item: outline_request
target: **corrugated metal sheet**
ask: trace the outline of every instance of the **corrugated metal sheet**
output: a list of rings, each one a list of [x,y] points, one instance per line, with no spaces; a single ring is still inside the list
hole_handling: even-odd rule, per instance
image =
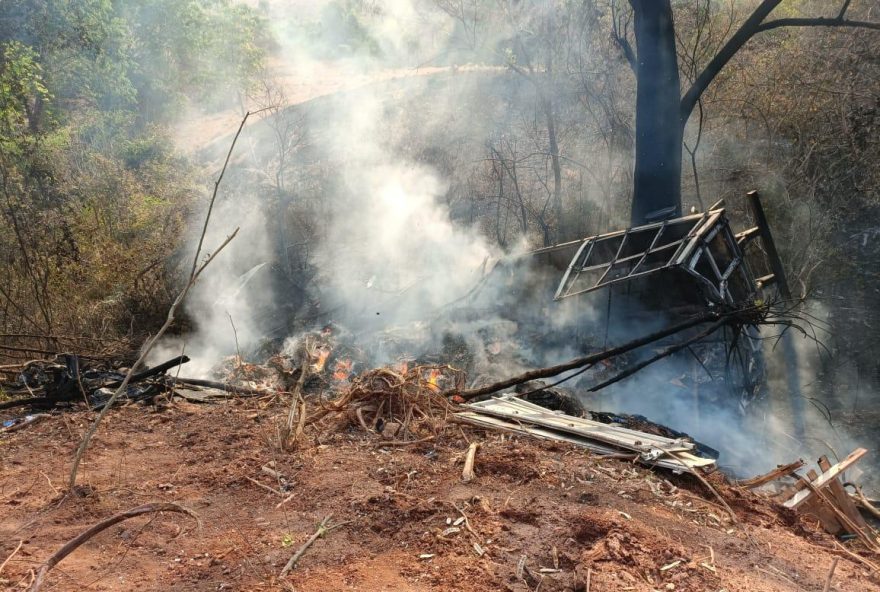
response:
[[[695,447],[693,443],[684,439],[673,439],[597,422],[552,411],[507,394],[467,405],[468,410],[457,414],[459,418],[474,424],[489,428],[531,435],[539,438],[570,442],[589,449],[600,454],[634,453],[640,462],[680,471],[690,471],[697,467],[710,467],[715,465],[714,460],[698,457],[692,453]]]

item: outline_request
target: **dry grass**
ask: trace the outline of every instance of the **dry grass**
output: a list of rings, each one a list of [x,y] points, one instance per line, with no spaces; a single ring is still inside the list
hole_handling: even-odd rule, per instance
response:
[[[398,426],[395,437],[399,439],[413,439],[436,434],[447,424],[446,420],[453,405],[442,395],[441,384],[461,386],[465,373],[448,365],[438,366],[418,366],[402,371],[385,368],[374,369],[364,373],[352,380],[350,387],[338,398],[328,401],[316,401],[313,405],[319,407],[308,419],[306,424],[320,428],[325,422],[336,420],[350,427],[360,427],[368,432],[379,433],[382,425],[394,424]]]

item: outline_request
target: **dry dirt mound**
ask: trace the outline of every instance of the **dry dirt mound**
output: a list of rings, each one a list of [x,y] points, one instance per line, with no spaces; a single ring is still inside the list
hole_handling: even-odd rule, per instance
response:
[[[188,517],[172,514],[128,520],[97,535],[50,572],[45,590],[349,590],[564,591],[671,590],[705,592],[822,590],[833,559],[842,555],[831,589],[841,591],[880,591],[880,584],[867,568],[838,550],[829,536],[754,495],[725,485],[719,476],[712,481],[737,514],[736,524],[699,482],[618,461],[597,459],[576,448],[454,426],[432,440],[404,446],[383,446],[355,425],[321,434],[293,453],[279,453],[274,443],[277,422],[287,414],[285,406],[251,400],[201,406],[181,402],[160,410],[132,405],[110,413],[89,454],[77,497],[59,503],[71,456],[91,415],[79,412],[60,415],[0,439],[0,563],[22,544],[0,572],[0,583],[12,590],[26,588],[31,570],[70,538],[113,513],[152,501],[175,501],[196,511],[204,523],[199,531]],[[280,570],[326,515],[340,526],[315,542],[285,579],[279,578]],[[480,443],[476,458],[476,480],[461,482],[463,454],[472,440]]]

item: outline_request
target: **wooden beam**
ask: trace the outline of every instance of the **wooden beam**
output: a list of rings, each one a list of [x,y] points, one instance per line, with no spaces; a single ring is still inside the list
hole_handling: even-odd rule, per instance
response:
[[[776,468],[762,475],[757,476],[750,479],[740,481],[736,484],[749,489],[758,487],[780,478],[788,475],[804,466],[804,462],[801,458],[796,461],[785,465],[780,465]]]
[[[824,471],[812,484],[815,489],[819,490],[837,478],[840,474],[860,460],[868,451],[863,448],[858,448],[851,453],[841,462],[831,467],[828,471]],[[786,508],[796,509],[808,499],[812,494],[812,489],[806,489],[798,492],[790,499],[783,504]]]
[[[812,516],[818,519],[824,530],[830,534],[836,534],[848,531],[842,522],[838,520],[834,510],[819,497],[814,496],[802,504],[798,511],[804,514]],[[812,483],[819,477],[816,471],[812,469],[808,471],[806,480],[799,479],[798,483],[803,490],[808,488],[807,482]]]
[[[839,481],[836,479],[829,484],[829,496],[835,503],[854,524],[863,529],[867,528],[867,524],[856,506]],[[827,471],[831,469],[831,465],[827,457],[823,455],[818,461],[818,465],[823,472]]]
[[[736,234],[735,238],[741,249],[751,240],[760,236],[760,228],[756,226]]]
[[[763,246],[768,257],[769,263],[777,282],[782,297],[787,300],[791,300],[791,293],[786,279],[782,262],[775,245],[766,216],[759,195],[757,191],[752,191],[747,193],[748,203],[754,217],[756,225],[759,230]]]
[[[771,273],[760,277],[755,279],[756,283],[760,283],[765,286],[771,284],[776,281],[776,275]]]

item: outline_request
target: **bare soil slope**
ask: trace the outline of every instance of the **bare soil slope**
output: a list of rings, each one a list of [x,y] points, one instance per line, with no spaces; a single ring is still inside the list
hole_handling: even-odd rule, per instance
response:
[[[29,572],[70,538],[113,513],[152,501],[176,501],[196,511],[204,523],[200,531],[188,517],[176,514],[131,519],[98,534],[50,572],[45,590],[266,590],[535,591],[589,590],[593,592],[671,590],[699,592],[821,591],[834,557],[840,556],[831,591],[880,591],[880,583],[866,567],[837,548],[831,538],[791,513],[713,477],[712,481],[737,514],[736,524],[700,482],[613,460],[599,460],[576,448],[451,425],[437,440],[406,446],[383,447],[359,431],[325,432],[295,453],[279,453],[273,444],[275,427],[286,410],[282,405],[237,400],[228,404],[200,406],[179,402],[161,410],[131,405],[110,413],[89,454],[76,496],[59,503],[74,449],[91,415],[81,412],[58,415],[22,431],[0,437],[0,564],[22,543],[0,574],[0,587],[20,591],[30,582]],[[331,513],[331,523],[345,523],[315,542],[287,578],[277,577],[287,560]],[[461,482],[462,460],[469,441],[479,442],[475,481]],[[260,469],[269,462],[290,481],[288,491],[275,494],[252,481],[277,489],[287,486]]]

